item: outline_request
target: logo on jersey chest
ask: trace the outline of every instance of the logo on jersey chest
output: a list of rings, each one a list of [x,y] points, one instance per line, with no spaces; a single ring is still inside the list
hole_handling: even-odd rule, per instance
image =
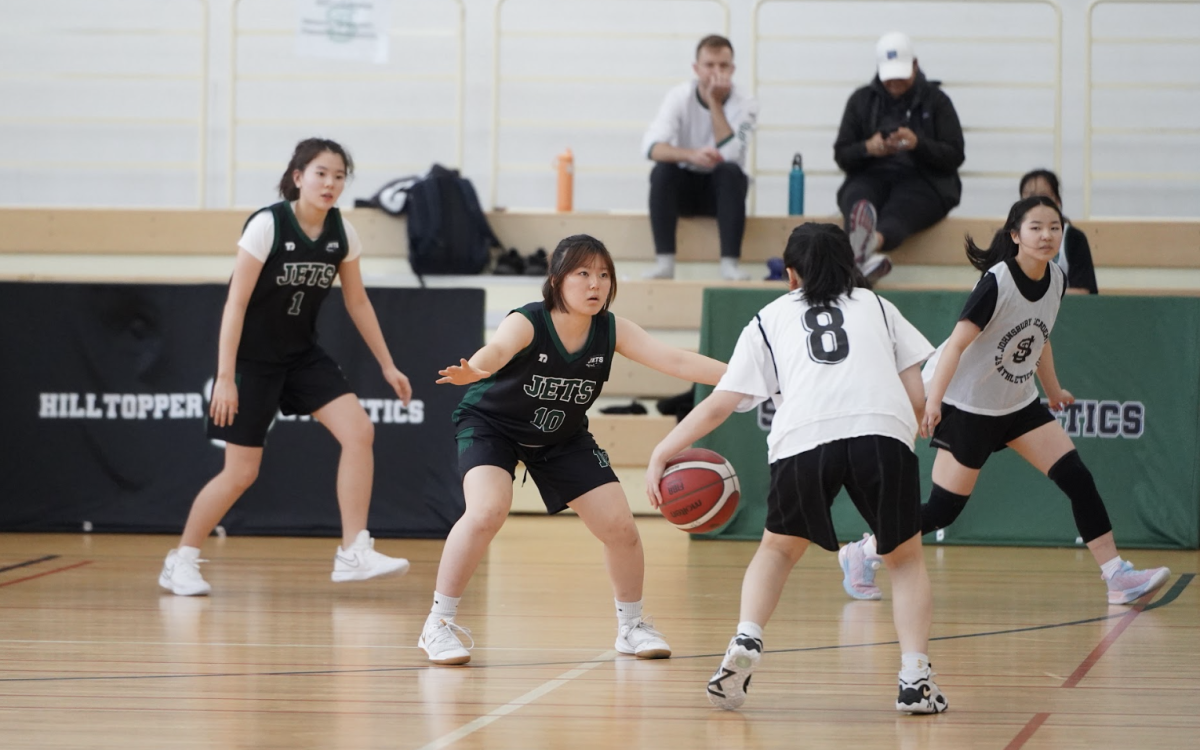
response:
[[[605,356],[593,356],[586,362],[586,367],[591,368],[595,368],[602,367],[605,360]]]
[[[533,375],[530,382],[524,385],[523,390],[527,396],[546,401],[554,401],[573,402],[577,404],[589,404],[598,389],[596,381],[580,379],[547,377],[538,375]]]
[[[1049,339],[1050,331],[1045,322],[1036,317],[1027,319],[1012,327],[997,343],[994,358],[994,365],[997,372],[1005,381],[1017,385],[1023,384],[1035,376],[1041,350]],[[1036,346],[1038,357],[1034,357]]]
[[[326,246],[326,252],[333,253],[338,251],[340,247],[340,243],[337,241],[329,241]]]
[[[276,284],[280,286],[317,286],[321,288],[329,288],[337,274],[337,266],[328,263],[318,262],[302,262],[298,263],[284,263],[283,268],[283,273],[275,278]]]

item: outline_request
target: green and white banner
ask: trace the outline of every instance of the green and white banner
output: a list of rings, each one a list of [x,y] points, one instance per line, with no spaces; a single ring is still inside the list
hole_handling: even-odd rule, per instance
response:
[[[1120,547],[1195,549],[1200,545],[1200,298],[1069,296],[1065,298],[1053,333],[1055,365],[1061,382],[1076,398],[1076,403],[1059,417],[1093,475],[1109,512]],[[1081,546],[1068,500],[1053,483],[1008,449],[988,460],[968,506],[956,523],[925,542],[1049,546]],[[700,444],[727,457],[739,474],[742,491],[741,506],[730,526],[708,538],[758,539],[765,521],[768,474],[765,437],[771,415],[767,409],[735,416]],[[705,290],[700,352],[727,361],[742,329],[762,307],[783,292],[713,288]],[[882,292],[936,346],[950,334],[967,296],[965,292]],[[843,492],[834,505],[833,516],[841,540],[857,539],[868,528]],[[934,450],[918,438],[924,497],[928,496]]]

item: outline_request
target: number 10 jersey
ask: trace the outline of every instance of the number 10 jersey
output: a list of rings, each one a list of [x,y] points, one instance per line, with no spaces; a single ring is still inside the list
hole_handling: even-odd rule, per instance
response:
[[[526,304],[509,314],[523,314],[535,328],[533,341],[497,372],[471,386],[452,416],[456,424],[468,416],[477,416],[491,424],[517,443],[529,446],[545,446],[563,442],[587,427],[586,413],[600,393],[603,384],[609,377],[616,342],[615,315],[606,311],[593,316],[588,339],[578,352],[570,353],[566,351],[542,302]]]

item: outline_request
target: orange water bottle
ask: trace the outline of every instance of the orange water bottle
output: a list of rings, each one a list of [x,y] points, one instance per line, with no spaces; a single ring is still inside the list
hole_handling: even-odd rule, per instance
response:
[[[574,163],[573,154],[569,148],[556,157],[557,175],[557,212],[571,212],[573,208],[573,183]]]

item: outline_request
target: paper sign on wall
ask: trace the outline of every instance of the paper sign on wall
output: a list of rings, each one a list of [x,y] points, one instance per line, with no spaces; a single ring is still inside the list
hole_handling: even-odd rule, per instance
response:
[[[390,21],[388,0],[296,0],[297,18],[296,54],[300,56],[363,61],[381,64],[388,62]]]

